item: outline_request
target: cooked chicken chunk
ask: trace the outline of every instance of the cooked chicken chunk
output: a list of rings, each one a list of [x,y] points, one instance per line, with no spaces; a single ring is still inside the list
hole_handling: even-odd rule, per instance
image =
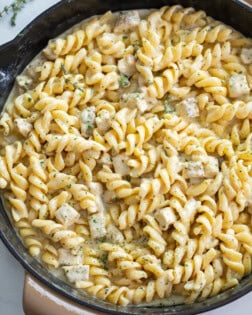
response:
[[[95,113],[95,108],[96,107],[92,106],[84,109],[81,113],[81,132],[83,136],[87,138],[88,137],[91,135],[92,129],[93,129],[96,116]]]
[[[25,75],[18,75],[16,79],[18,86],[26,90],[30,89],[33,82],[33,80],[29,77]]]
[[[244,64],[251,64],[252,62],[252,48],[243,48],[241,51],[241,56],[240,54],[241,59]]]
[[[75,265],[73,266],[66,266],[62,267],[68,280],[73,283],[77,281],[89,280],[89,266],[87,265]]]
[[[52,61],[56,59],[57,57],[53,51],[51,45],[52,47],[52,43],[53,42],[49,41],[48,45],[43,51],[43,53],[47,59],[52,60]]]
[[[110,115],[109,111],[105,110],[101,110],[99,113],[99,117],[98,115],[95,120],[99,133],[102,135],[110,129],[111,124],[110,120]]]
[[[204,163],[204,169],[205,177],[207,178],[211,178],[216,176],[219,172],[219,163],[217,158],[213,157],[208,157],[206,161],[206,163]]]
[[[191,97],[184,100],[176,105],[176,111],[178,115],[185,117],[198,117],[199,115],[199,110],[196,99],[193,97]]]
[[[184,165],[183,175],[184,177],[189,179],[190,178],[203,178],[205,175],[204,168],[202,162],[198,161],[194,162],[195,161],[191,161],[189,162],[185,162]]]
[[[83,257],[83,253],[82,250],[80,250],[76,253],[74,253],[68,249],[60,248],[58,250],[59,257],[59,261],[60,265],[78,265],[82,264]]]
[[[89,220],[89,225],[92,239],[97,239],[102,238],[106,235],[105,218],[104,214],[103,212],[100,212],[90,215]]]
[[[246,95],[250,92],[250,88],[249,88],[246,76],[242,74],[235,74],[228,79],[228,83],[229,95],[231,98],[236,98]]]
[[[157,210],[155,217],[157,220],[161,229],[163,230],[167,230],[171,224],[175,222],[176,220],[176,216],[173,209],[169,207],[165,207],[165,208]]]
[[[148,104],[145,98],[145,93],[141,92],[136,92],[132,93],[126,93],[122,95],[122,101],[125,105],[126,106],[130,108],[138,108],[138,110],[142,113],[144,113],[148,108]]]
[[[124,241],[124,237],[120,230],[114,225],[112,224],[110,224],[107,229],[107,239],[111,241],[113,243],[120,243]]]
[[[130,54],[123,57],[123,58],[118,61],[118,67],[119,71],[128,77],[130,77],[134,74],[136,70],[135,63],[135,57],[132,55]]]
[[[124,154],[119,154],[121,155],[116,155],[113,159],[113,165],[116,173],[117,173],[123,176],[128,174],[130,173],[130,169],[126,163],[128,161],[128,157]]]
[[[29,133],[30,133],[33,128],[31,123],[26,119],[20,118],[16,118],[14,121],[15,124],[20,134],[21,134],[25,137],[27,137]]]
[[[129,11],[127,12],[121,12],[115,25],[114,32],[117,33],[124,33],[132,30],[140,23],[140,19],[139,15],[137,11]]]
[[[59,222],[65,226],[67,228],[77,221],[79,219],[80,215],[75,209],[68,204],[66,203],[65,203],[55,212],[55,216],[58,222]]]

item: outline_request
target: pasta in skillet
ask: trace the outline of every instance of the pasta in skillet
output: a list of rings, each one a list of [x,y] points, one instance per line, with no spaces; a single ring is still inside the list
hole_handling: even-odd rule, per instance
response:
[[[67,280],[76,287],[109,302],[122,305],[146,303],[178,294],[188,303],[209,297],[238,284],[239,280],[252,272],[252,152],[251,142],[252,94],[252,41],[229,27],[207,16],[205,12],[174,6],[149,11],[131,11],[114,14],[110,12],[86,21],[64,36],[50,41],[39,59],[32,62],[17,80],[18,89],[0,119],[3,142],[0,159],[0,184],[14,224],[30,254],[38,258],[49,268],[63,270]]]

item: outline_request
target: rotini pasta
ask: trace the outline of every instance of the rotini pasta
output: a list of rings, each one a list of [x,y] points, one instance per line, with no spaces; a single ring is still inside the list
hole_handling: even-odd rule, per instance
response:
[[[109,12],[102,16],[89,19],[66,34],[49,42],[38,62],[34,61],[17,80],[18,90],[0,117],[0,130],[3,140],[0,153],[0,185],[13,222],[30,254],[36,257],[51,270],[60,269],[73,286],[99,298],[115,304],[145,304],[177,294],[186,304],[213,296],[235,285],[252,270],[252,138],[251,134],[252,104],[251,92],[252,82],[251,58],[252,52],[252,41],[231,28],[207,16],[204,12],[177,5],[149,11],[130,11],[113,14]]]

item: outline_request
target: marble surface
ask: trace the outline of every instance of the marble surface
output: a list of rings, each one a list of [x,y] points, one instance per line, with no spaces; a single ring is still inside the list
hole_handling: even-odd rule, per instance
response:
[[[13,258],[4,246],[0,240],[0,315],[24,315],[22,307],[22,296],[24,273],[22,266]],[[0,20],[0,45],[12,39],[33,19],[43,11],[59,1],[55,0],[34,0],[29,2],[18,16],[17,20],[17,24],[15,27],[11,27],[9,21],[9,16],[6,16]],[[247,315],[251,314],[252,304],[252,292],[237,301],[216,310],[205,313],[207,315]],[[0,12],[4,5],[12,2],[12,0],[0,1]],[[59,314],[51,314],[55,315]]]

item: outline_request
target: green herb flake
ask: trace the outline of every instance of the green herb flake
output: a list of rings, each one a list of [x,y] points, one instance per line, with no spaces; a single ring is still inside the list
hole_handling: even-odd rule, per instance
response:
[[[171,106],[169,102],[170,102],[170,96],[167,96],[167,97],[164,102],[165,113],[170,113],[174,112],[174,108]]]
[[[12,15],[10,21],[11,26],[15,26],[16,24],[16,20],[18,13],[22,10],[24,6],[28,1],[29,0],[16,0],[11,3],[11,4],[4,6],[4,7],[0,13],[0,18],[2,18],[5,14],[9,14],[11,12]],[[20,33],[19,36],[20,36],[24,35]]]
[[[78,90],[82,92],[84,92],[84,89],[80,87],[77,83],[73,83],[73,87]]]
[[[100,259],[103,265],[103,268],[106,270],[108,270],[108,254],[105,254],[101,255]]]
[[[128,39],[128,35],[123,35],[122,38],[124,40]]]
[[[62,72],[63,72],[66,76],[67,72],[63,63],[61,63],[60,68]]]
[[[127,174],[126,179],[129,183],[131,181],[131,177],[128,175]]]
[[[130,82],[127,76],[123,74],[120,75],[119,84],[120,88],[124,88],[129,86],[130,84]]]

